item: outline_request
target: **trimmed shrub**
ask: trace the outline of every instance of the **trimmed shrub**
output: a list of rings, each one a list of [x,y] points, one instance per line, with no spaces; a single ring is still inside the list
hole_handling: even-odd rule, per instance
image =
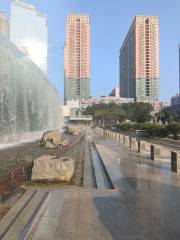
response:
[[[168,129],[169,134],[172,134],[174,139],[178,139],[178,135],[180,134],[180,123],[176,123],[172,124],[169,124],[167,127],[167,131]]]
[[[163,125],[157,125],[149,123],[129,124],[131,123],[124,123],[116,125],[116,129],[119,130],[126,130],[124,131],[133,130],[142,130],[146,131],[149,135],[149,136],[156,137],[167,137],[169,134],[167,127]]]
[[[126,131],[131,129],[132,125],[133,124],[127,123],[120,123],[113,126],[116,127],[117,130],[125,130]]]

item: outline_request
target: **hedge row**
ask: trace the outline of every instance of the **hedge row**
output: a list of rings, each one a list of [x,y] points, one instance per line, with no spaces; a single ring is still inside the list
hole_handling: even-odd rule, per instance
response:
[[[180,134],[180,123],[176,123],[167,125],[157,125],[149,123],[141,123],[137,124],[125,123],[119,123],[121,124],[116,124],[115,126],[117,130],[122,130],[126,131],[133,130],[145,130],[150,136],[155,137],[168,137],[171,133],[175,139],[179,136],[177,135]]]

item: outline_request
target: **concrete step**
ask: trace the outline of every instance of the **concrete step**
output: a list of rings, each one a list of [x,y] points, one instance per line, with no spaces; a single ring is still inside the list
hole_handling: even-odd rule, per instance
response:
[[[47,240],[54,240],[55,233],[58,225],[62,210],[64,202],[64,193],[61,191],[53,191],[51,193],[48,206],[45,211],[34,233],[33,231],[29,234],[28,239],[37,240],[42,240],[40,239]]]
[[[48,196],[48,192],[42,191],[37,191],[39,192],[34,192],[31,194],[27,196],[27,200],[21,201],[18,202],[22,205],[16,210],[14,206],[13,209],[9,212],[9,216],[5,216],[5,219],[2,220],[2,225],[6,229],[2,233],[2,239],[7,240],[18,240],[25,239],[25,237],[28,231],[31,227],[36,216],[40,210],[42,206],[46,200]],[[1,222],[0,224],[0,229],[1,227]]]
[[[17,202],[2,219],[0,222],[0,239],[2,239],[7,232],[14,221],[21,213],[28,203],[29,203],[36,193],[36,191],[30,191],[32,190],[28,191],[21,197],[20,201]]]

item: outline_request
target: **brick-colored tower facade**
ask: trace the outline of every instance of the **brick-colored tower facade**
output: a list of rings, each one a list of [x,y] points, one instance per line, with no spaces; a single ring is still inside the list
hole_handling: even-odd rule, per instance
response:
[[[65,56],[65,83],[64,96],[65,104],[69,100],[81,100],[89,98],[90,72],[90,17],[87,15],[67,15],[66,35]]]
[[[179,95],[180,93],[180,43],[179,45]]]
[[[155,101],[159,100],[159,37],[158,16],[136,16],[134,20],[123,44],[120,51],[120,85],[121,97],[133,98],[137,101]]]

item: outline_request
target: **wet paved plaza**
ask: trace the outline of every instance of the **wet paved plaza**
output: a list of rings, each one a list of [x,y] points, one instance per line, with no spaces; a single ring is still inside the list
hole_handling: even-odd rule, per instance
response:
[[[176,240],[180,239],[180,175],[171,172],[169,163],[156,163],[132,150],[128,149],[116,142],[94,136],[95,144],[104,165],[115,189],[95,189],[87,184],[85,187],[69,186],[59,190],[43,190],[49,193],[40,217],[36,222],[36,227],[29,230],[28,239],[43,240],[82,240],[86,239],[91,240],[108,240],[112,239],[119,240]],[[1,239],[23,239],[19,228],[20,222],[23,226],[23,221],[20,214],[14,226],[10,228],[12,238],[7,235]],[[34,194],[32,189],[25,194],[24,198],[28,198],[28,194],[33,195],[34,206],[39,206],[37,201],[42,202],[40,189]],[[8,225],[9,218],[7,217],[0,222],[0,235]],[[9,217],[16,214],[16,206]],[[19,236],[17,233],[16,226],[18,226]],[[31,215],[31,209],[27,210]],[[19,201],[19,209],[21,203]]]
[[[106,166],[109,171],[109,173],[113,178],[113,183],[120,193],[120,197],[115,199],[114,199],[117,205],[117,212],[114,210],[114,217],[118,216],[118,221],[113,222],[118,229],[119,237],[111,231],[112,235],[112,239],[138,239],[180,239],[180,231],[179,227],[180,219],[180,176],[170,171],[170,167],[166,164],[157,164],[141,156],[135,152],[119,145],[119,143],[106,140],[98,140],[98,144],[101,155],[104,158]],[[111,206],[113,211],[114,204]]]

